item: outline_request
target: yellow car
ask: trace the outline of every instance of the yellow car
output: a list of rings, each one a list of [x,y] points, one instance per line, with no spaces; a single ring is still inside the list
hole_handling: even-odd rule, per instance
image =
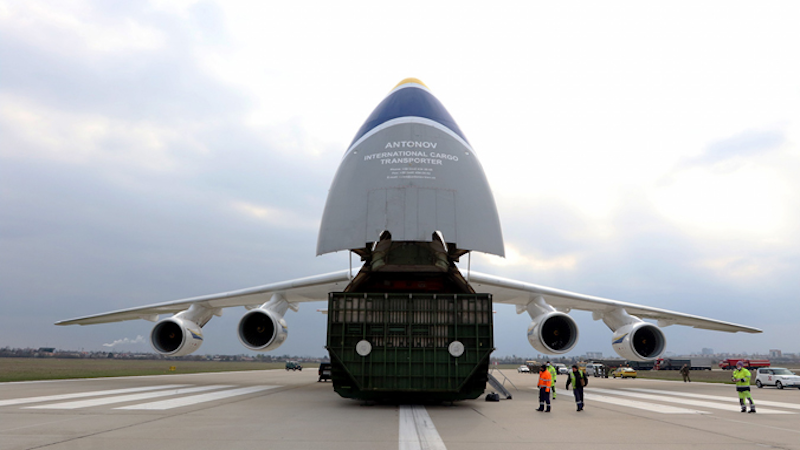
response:
[[[621,367],[613,371],[612,376],[614,378],[620,377],[621,378],[637,378],[637,372],[633,368],[627,367]]]

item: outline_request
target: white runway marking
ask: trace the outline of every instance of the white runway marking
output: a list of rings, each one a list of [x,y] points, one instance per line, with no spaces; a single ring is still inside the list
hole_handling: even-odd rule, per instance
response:
[[[211,386],[205,386],[161,391],[110,397],[95,399],[35,406],[26,407],[26,409],[74,409],[98,406],[116,403],[129,402],[152,398],[186,394],[191,393],[232,387],[227,385],[213,385]]]
[[[122,410],[164,410],[197,404],[257,392],[275,388],[279,386],[257,386],[227,390],[216,392],[185,397],[154,402],[115,408]]]
[[[668,394],[685,397],[692,397],[700,399],[731,402],[738,404],[738,396],[735,395],[735,391],[731,390],[733,395],[729,396],[718,396],[681,392],[665,391],[649,389],[635,388],[626,388],[626,390],[657,394]],[[794,403],[777,402],[757,399],[754,395],[754,401],[757,408],[762,405],[767,406],[789,409],[795,409],[800,410],[800,404]]]
[[[418,405],[400,405],[399,432],[399,450],[447,450],[424,406]]]
[[[592,388],[590,392],[597,392],[604,394],[632,397],[645,400],[649,400],[659,402],[678,403],[689,406],[694,406],[711,409],[717,409],[735,412],[739,412],[739,406],[738,401],[734,404],[729,403],[725,404],[712,402],[671,397],[666,395],[656,395],[640,393],[628,391]],[[769,410],[765,410],[761,408],[757,408],[759,414],[796,414],[787,411]]]
[[[58,395],[35,397],[22,398],[5,400],[0,401],[0,406],[4,406],[31,403],[38,403],[50,401],[69,400],[67,399],[112,395],[155,390],[176,388],[186,386],[177,384],[175,385],[168,385],[141,387],[137,388],[120,389],[85,392]]]
[[[703,411],[658,404],[652,403],[648,403],[630,400],[623,398],[592,394],[588,392],[584,394],[586,400],[590,402],[600,402],[650,411],[652,412],[664,414],[708,414],[707,412]]]

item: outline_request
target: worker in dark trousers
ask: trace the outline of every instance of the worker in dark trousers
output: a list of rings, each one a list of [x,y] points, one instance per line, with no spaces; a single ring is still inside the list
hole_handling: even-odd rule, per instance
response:
[[[756,411],[750,391],[750,384],[751,374],[748,369],[744,368],[743,361],[738,361],[735,369],[732,374],[732,379],[736,384],[736,388],[738,395],[742,413],[748,412],[745,405],[745,399],[749,400],[750,408],[749,413],[756,413]]]
[[[690,368],[686,365],[688,364],[684,364],[680,370],[680,374],[682,375],[684,383],[685,382],[691,382],[690,377]]]
[[[582,411],[584,407],[584,395],[583,389],[586,384],[588,384],[588,379],[584,373],[574,364],[567,380],[566,388],[568,391],[571,384],[573,387],[573,392],[578,411]]]
[[[552,383],[552,376],[545,366],[540,366],[539,371],[539,378],[538,382],[539,392],[539,397],[540,405],[537,411],[542,412],[542,411],[549,412],[551,411],[550,396],[550,390]],[[546,411],[545,408],[545,403],[546,405]]]

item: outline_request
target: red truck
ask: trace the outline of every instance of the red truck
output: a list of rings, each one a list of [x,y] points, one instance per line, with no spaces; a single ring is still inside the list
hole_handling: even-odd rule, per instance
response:
[[[719,366],[721,369],[728,370],[732,370],[736,368],[737,363],[741,361],[744,363],[744,367],[749,369],[754,368],[765,367],[769,367],[771,364],[769,360],[760,360],[738,359],[726,359],[720,361]]]

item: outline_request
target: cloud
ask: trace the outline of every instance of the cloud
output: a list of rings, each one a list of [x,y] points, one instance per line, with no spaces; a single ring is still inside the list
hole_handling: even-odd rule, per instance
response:
[[[270,224],[270,225],[282,228],[301,228],[310,230],[315,232],[319,226],[319,220],[310,220],[295,213],[295,212],[267,206],[262,206],[243,201],[235,201],[232,205],[234,209],[252,217]]]
[[[674,169],[673,173],[684,171],[692,168],[703,167],[708,168],[716,172],[732,172],[746,162],[756,160],[772,151],[780,149],[787,141],[787,136],[783,130],[747,130],[737,135],[711,143],[705,149],[699,156],[688,158],[683,161]]]
[[[193,49],[198,45],[191,32],[180,18],[146,9],[55,7],[57,20],[49,12],[52,6],[24,8],[27,3],[19,3],[0,19],[0,58],[15,62],[4,67],[2,91],[26,97],[31,104],[38,104],[67,113],[102,115],[114,120],[126,119],[182,128],[198,121],[218,117],[219,111],[242,113],[248,102],[244,96],[219,82],[204,69]],[[158,36],[158,45],[151,45],[133,30],[145,29]]]

